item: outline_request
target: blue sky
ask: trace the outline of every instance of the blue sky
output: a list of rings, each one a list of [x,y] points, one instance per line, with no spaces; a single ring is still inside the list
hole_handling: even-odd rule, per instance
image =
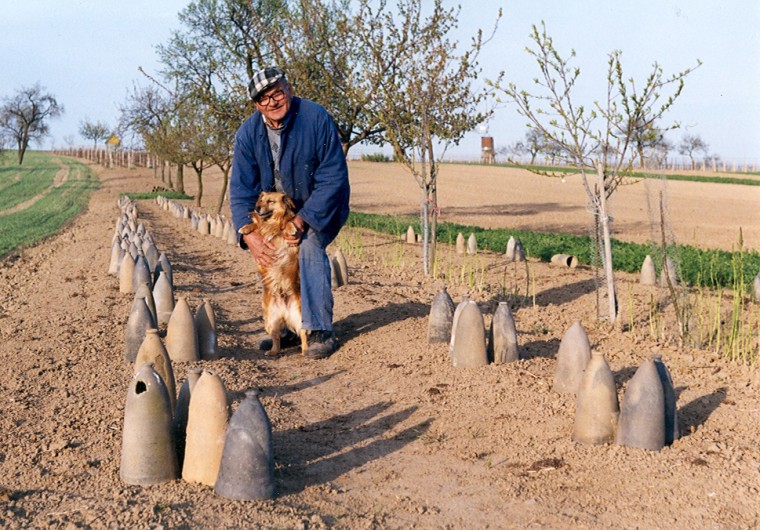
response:
[[[575,64],[582,70],[579,100],[587,104],[604,97],[607,53],[620,49],[626,74],[642,81],[657,61],[667,74],[683,70],[701,60],[704,64],[687,78],[684,93],[666,117],[683,125],[669,137],[675,144],[685,132],[699,135],[710,145],[710,152],[738,162],[760,163],[760,30],[760,2],[741,0],[531,0],[511,1],[481,0],[463,3],[458,34],[465,43],[478,27],[490,29],[500,6],[505,11],[496,36],[480,57],[485,77],[494,77],[501,70],[520,88],[530,89],[538,71],[534,61],[524,50],[530,43],[531,26],[543,20],[559,51],[565,56],[573,48],[576,52]],[[52,138],[43,145],[63,146],[66,135],[74,136],[77,144],[86,143],[78,135],[79,122],[86,117],[115,125],[119,108],[134,80],[141,80],[139,65],[152,72],[157,68],[155,45],[165,42],[177,24],[176,15],[188,0],[23,0],[4,1],[0,26],[0,97],[9,95],[19,88],[39,81],[66,107],[64,117],[51,123]],[[526,124],[511,105],[498,108],[488,127],[497,148],[523,138]],[[457,157],[478,157],[481,134],[472,133],[448,153]]]

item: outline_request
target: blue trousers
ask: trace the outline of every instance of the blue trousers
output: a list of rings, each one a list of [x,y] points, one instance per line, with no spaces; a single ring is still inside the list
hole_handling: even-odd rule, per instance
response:
[[[326,253],[326,248],[334,238],[329,238],[324,234],[309,227],[300,244],[299,257],[301,289],[302,319],[302,327],[307,330],[316,330],[333,331],[333,297],[331,289],[331,276],[329,259]]]

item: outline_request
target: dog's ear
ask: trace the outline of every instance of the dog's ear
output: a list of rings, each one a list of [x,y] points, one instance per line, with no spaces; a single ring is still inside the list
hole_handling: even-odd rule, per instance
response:
[[[284,233],[293,236],[299,231],[296,226],[293,222],[283,219],[280,225],[280,230]]]
[[[287,195],[285,195],[283,199],[284,204],[286,208],[287,213],[292,214],[296,213],[295,212],[295,208],[296,208],[294,201]]]

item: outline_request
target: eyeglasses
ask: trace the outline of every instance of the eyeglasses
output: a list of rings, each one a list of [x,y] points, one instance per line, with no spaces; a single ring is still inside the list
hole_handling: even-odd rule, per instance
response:
[[[284,89],[279,89],[274,91],[267,95],[261,97],[257,100],[257,104],[263,106],[267,106],[271,103],[275,103],[281,101],[286,95]]]

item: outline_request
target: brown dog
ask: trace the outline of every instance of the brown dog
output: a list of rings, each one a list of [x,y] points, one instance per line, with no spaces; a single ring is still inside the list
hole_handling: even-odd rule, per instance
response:
[[[284,238],[284,234],[295,234],[298,228],[291,222],[295,215],[295,205],[290,197],[281,192],[262,192],[257,201],[255,209],[251,214],[252,222],[239,230],[240,234],[258,233],[275,247],[275,262],[269,266],[257,265],[264,283],[263,310],[265,329],[272,339],[272,348],[266,355],[275,356],[280,352],[281,331],[285,328],[291,329],[300,337],[302,354],[307,350],[307,332],[301,328],[301,300],[298,246],[290,246]]]

